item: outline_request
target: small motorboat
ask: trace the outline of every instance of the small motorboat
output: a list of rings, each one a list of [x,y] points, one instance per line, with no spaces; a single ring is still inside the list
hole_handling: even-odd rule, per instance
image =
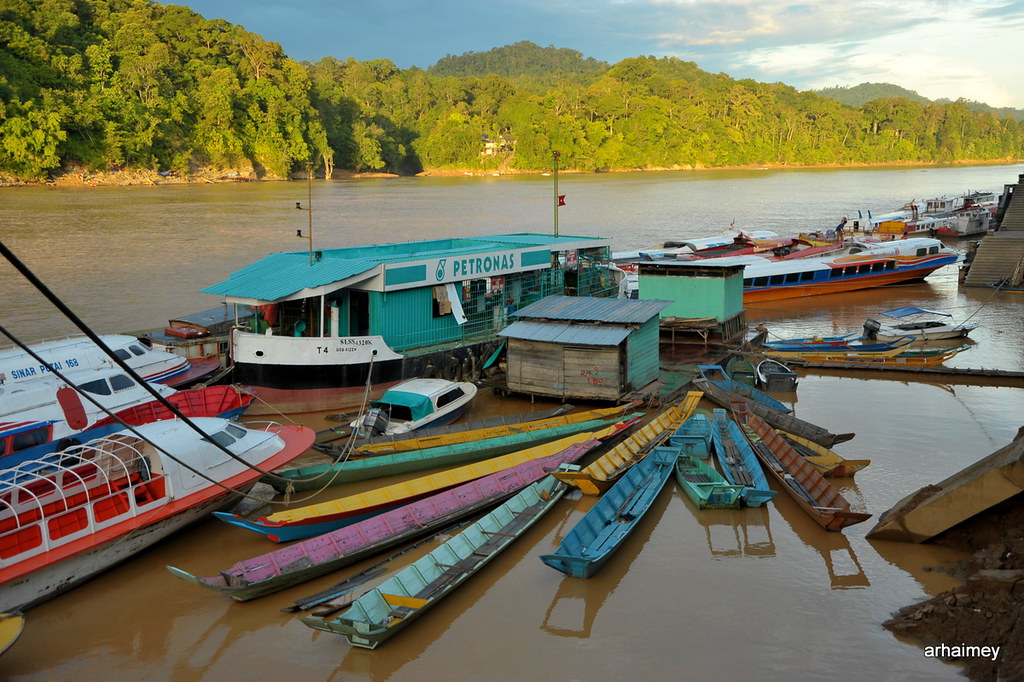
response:
[[[912,306],[905,306],[880,313],[880,315],[896,321],[887,323],[870,317],[864,324],[865,337],[881,341],[891,340],[908,335],[916,340],[934,340],[964,338],[979,325],[975,322],[954,323],[952,315],[944,312],[928,310]]]
[[[350,423],[350,427],[357,430],[358,437],[362,438],[384,434],[388,435],[409,432],[422,428],[440,426],[450,423],[461,416],[477,392],[477,387],[472,382],[456,382],[434,378],[417,378],[402,382],[387,390],[379,400],[373,401],[365,414]]]

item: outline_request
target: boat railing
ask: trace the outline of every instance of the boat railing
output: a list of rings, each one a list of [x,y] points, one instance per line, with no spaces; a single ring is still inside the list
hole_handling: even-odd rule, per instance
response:
[[[1,567],[6,560],[21,561],[28,555],[45,552],[83,536],[97,532],[99,525],[116,523],[127,514],[135,515],[143,503],[138,498],[138,491],[133,495],[126,494],[127,490],[140,489],[151,480],[145,458],[139,455],[145,470],[133,481],[129,462],[106,450],[88,445],[76,446],[76,450],[96,451],[109,458],[106,467],[82,454],[56,453],[64,455],[64,462],[51,459],[30,460],[18,466],[45,467],[46,473],[37,472],[34,480],[46,480],[54,484],[55,492],[60,498],[62,509],[47,508],[54,504],[46,502],[46,495],[37,494],[30,485],[35,481],[7,482],[8,490],[19,492],[19,502],[30,499],[32,503],[18,507],[4,496],[0,498],[0,504],[10,512],[13,523],[0,531]],[[84,463],[90,464],[102,481],[89,486],[90,476],[84,476],[76,470]],[[65,524],[58,521],[70,514],[77,514]],[[78,481],[70,487],[66,482],[69,477]],[[65,463],[69,456],[77,460],[76,464]],[[100,506],[105,506],[106,512],[100,517]],[[126,485],[116,485],[114,481],[125,481]],[[33,533],[29,531],[33,526],[39,529]],[[113,475],[119,469],[124,475]],[[92,494],[99,490],[105,490],[96,496]],[[0,521],[6,515],[0,513]]]

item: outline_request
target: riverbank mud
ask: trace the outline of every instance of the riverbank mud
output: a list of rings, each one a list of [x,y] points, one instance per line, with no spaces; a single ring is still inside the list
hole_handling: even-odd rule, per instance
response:
[[[930,599],[901,609],[882,625],[898,636],[911,640],[923,647],[925,656],[932,655],[964,666],[964,674],[973,681],[1024,681],[1024,494],[1020,494],[935,538],[933,543],[970,553],[951,570],[963,583]],[[992,655],[993,647],[998,647],[998,654]]]

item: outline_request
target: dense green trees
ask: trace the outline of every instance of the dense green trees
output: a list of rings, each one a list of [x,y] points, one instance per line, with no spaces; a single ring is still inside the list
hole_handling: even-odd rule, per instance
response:
[[[220,20],[208,21],[183,7],[154,5],[144,0],[4,0],[0,6],[0,169],[22,177],[40,178],[72,162],[92,168],[131,166],[167,169],[209,165],[223,168],[245,164],[282,177],[312,158],[330,160],[332,156],[320,118],[309,102],[310,79],[303,67],[285,57],[279,46]]]
[[[284,55],[279,45],[220,20],[207,20],[184,7],[155,5],[145,0],[0,0],[0,173],[38,179],[75,164],[94,169],[120,166],[167,169],[251,167],[270,176],[286,177],[312,161],[321,172],[337,168],[410,174],[429,168],[546,170],[553,150],[561,152],[560,168],[587,170],[690,167],[917,162],[1021,158],[1024,154],[1024,131],[1017,120],[959,102],[936,103],[883,95],[854,106],[778,83],[768,84],[704,72],[694,63],[671,58],[635,57],[609,66],[568,49],[541,48],[526,41],[487,52],[445,57],[428,70],[398,68],[387,59],[362,62],[330,58],[300,65]]]

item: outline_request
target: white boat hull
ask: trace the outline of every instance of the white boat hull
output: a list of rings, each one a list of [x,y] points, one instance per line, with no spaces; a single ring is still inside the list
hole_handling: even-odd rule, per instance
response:
[[[201,520],[212,512],[230,504],[232,500],[226,494],[140,529],[120,535],[101,545],[91,547],[79,554],[54,564],[43,567],[3,586],[0,592],[0,611],[25,610],[66,592],[133,556],[142,550],[190,524]]]

